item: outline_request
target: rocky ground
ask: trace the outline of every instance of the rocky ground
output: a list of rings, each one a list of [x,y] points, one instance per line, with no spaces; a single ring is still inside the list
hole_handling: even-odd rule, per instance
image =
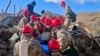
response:
[[[91,12],[82,12],[77,14],[77,22],[81,22],[88,26],[90,29],[92,34],[95,35],[99,35],[100,37],[100,11],[95,11]],[[1,17],[1,13],[0,15]]]

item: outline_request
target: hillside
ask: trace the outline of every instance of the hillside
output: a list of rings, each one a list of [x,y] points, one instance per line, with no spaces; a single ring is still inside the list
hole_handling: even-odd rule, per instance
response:
[[[78,13],[77,16],[77,22],[81,22],[85,24],[93,29],[92,31],[93,35],[99,35],[100,37],[100,11],[95,11],[93,12],[88,12]]]

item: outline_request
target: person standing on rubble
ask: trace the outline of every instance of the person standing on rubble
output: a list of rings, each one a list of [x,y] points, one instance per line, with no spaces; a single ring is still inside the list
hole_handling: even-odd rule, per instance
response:
[[[21,42],[20,40],[19,42],[15,44],[14,52],[14,56],[45,56],[45,55],[41,47],[39,42],[36,40],[32,34],[34,34],[34,31],[31,26],[27,25],[25,25],[22,30],[21,38]]]
[[[63,0],[61,2],[61,8],[62,6],[65,10],[65,14],[64,17],[65,19],[64,24],[65,30],[69,30],[68,29],[71,24],[71,22],[75,22],[76,20],[76,16],[77,16],[72,10],[70,6],[66,4],[67,3]]]
[[[30,17],[34,12],[34,8],[36,5],[36,4],[35,0],[33,1],[26,6],[29,11],[30,15],[29,13]]]

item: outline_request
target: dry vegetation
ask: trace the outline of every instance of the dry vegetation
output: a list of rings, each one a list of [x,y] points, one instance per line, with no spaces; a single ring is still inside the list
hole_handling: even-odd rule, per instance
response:
[[[100,11],[93,11],[95,12],[90,12],[78,13],[77,18],[77,22],[81,22],[92,28],[92,31],[91,31],[93,35],[99,35],[100,37]]]

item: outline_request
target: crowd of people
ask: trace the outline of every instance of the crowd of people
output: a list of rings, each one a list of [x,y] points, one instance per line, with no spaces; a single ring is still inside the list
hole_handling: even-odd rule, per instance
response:
[[[34,13],[29,11],[31,10],[27,10],[30,8],[26,9],[25,8],[22,12],[23,16],[20,21],[19,24],[19,26],[23,29],[20,32],[20,40],[19,42],[15,44],[14,51],[14,56],[59,56],[66,55],[64,56],[68,55],[71,56],[69,55],[74,56],[79,56],[78,52],[77,52],[74,47],[74,51],[71,51],[67,53],[67,50],[66,49],[71,46],[72,46],[72,39],[71,39],[72,37],[68,30],[69,25],[76,20],[76,15],[66,3],[65,1],[61,1],[61,7],[63,7],[66,11],[66,15],[65,13],[64,17],[60,18],[59,16],[51,15],[53,14],[48,14],[48,12],[44,10],[41,12],[43,15],[39,17],[37,16],[39,15],[33,14]],[[48,45],[49,53],[47,53],[44,51],[43,50],[42,45],[41,47],[41,43],[44,43]],[[73,16],[73,17],[70,16],[74,15]],[[34,4],[35,6],[35,3]]]
[[[51,14],[49,13],[48,15],[48,11],[43,10],[41,13],[42,13],[42,16],[40,16],[36,14],[34,14],[33,9],[30,7],[33,6],[33,7],[37,4],[35,2],[35,1],[31,3],[33,4],[28,4],[28,6],[27,4],[28,8],[23,10],[22,13],[22,18],[20,20],[18,25],[17,25],[19,38],[18,42],[15,43],[14,48],[14,56],[80,56],[80,55],[76,48],[74,47],[73,42],[73,37],[71,33],[69,33],[73,30],[73,26],[71,30],[69,30],[69,25],[70,27],[71,23],[76,21],[76,14],[71,10],[70,6],[67,5],[65,1],[61,1],[61,4],[60,4],[62,8],[64,8],[66,12],[64,16],[60,17],[56,15]],[[48,51],[44,51],[42,44],[43,44],[47,45],[48,49]],[[75,25],[74,27],[76,31],[78,25]],[[0,56],[2,56],[3,52],[4,51],[1,51]]]

